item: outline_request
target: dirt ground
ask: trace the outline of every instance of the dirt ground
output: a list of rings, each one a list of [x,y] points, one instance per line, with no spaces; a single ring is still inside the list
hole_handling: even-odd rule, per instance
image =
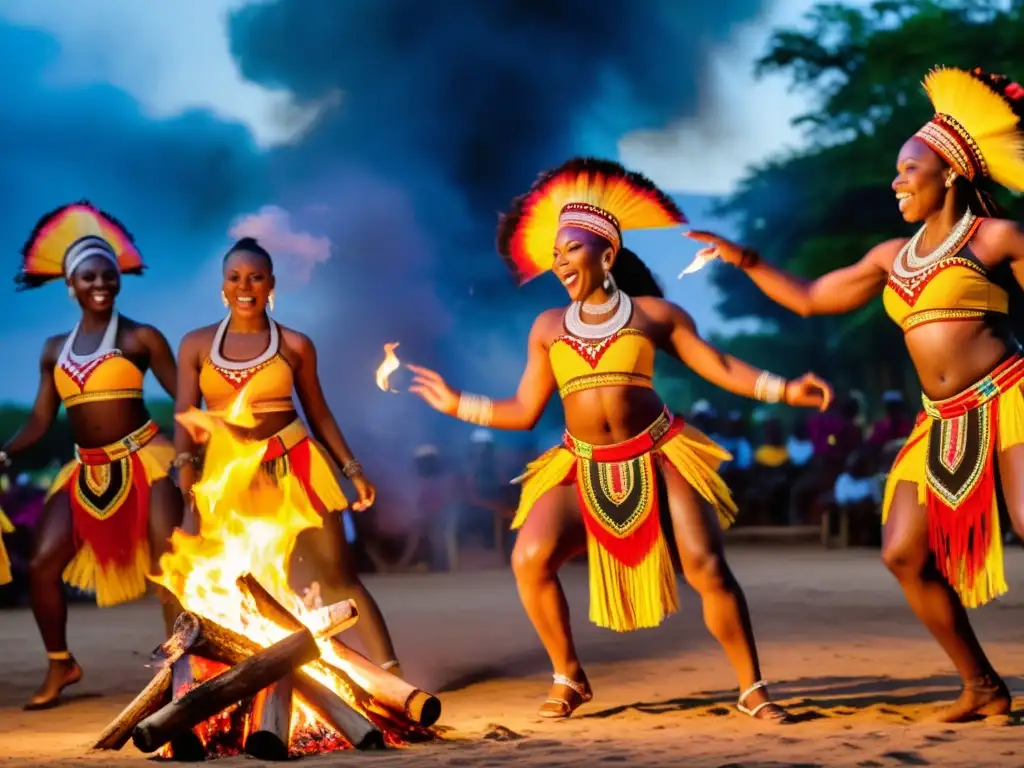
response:
[[[703,628],[697,598],[684,586],[681,612],[659,629],[621,636],[587,624],[586,573],[578,566],[566,570],[565,578],[578,642],[595,689],[595,699],[567,722],[540,721],[534,714],[549,688],[549,671],[543,653],[519,605],[511,574],[507,570],[372,578],[368,583],[387,614],[409,682],[441,694],[447,742],[378,754],[336,753],[302,760],[311,768],[322,765],[500,766],[510,759],[522,766],[573,765],[584,759],[635,766],[741,767],[811,766],[1024,766],[1024,748],[1017,714],[1005,721],[953,726],[923,723],[930,710],[957,694],[957,682],[944,655],[915,621],[893,580],[872,551],[736,546],[730,557],[752,606],[764,673],[777,697],[802,716],[802,722],[784,727],[761,725],[742,716],[732,707],[737,691],[727,661]],[[40,681],[46,663],[28,611],[0,611],[0,764],[21,766],[152,765],[131,745],[115,754],[89,754],[86,748],[107,722],[147,682],[146,654],[161,641],[158,607],[150,602],[103,610],[78,605],[71,610],[72,647],[87,673],[61,708],[28,714],[19,708]],[[1006,599],[973,613],[976,627],[993,660],[1016,693],[1024,673],[1024,552],[1006,553],[1011,591]],[[224,766],[241,765],[243,758],[231,758]]]

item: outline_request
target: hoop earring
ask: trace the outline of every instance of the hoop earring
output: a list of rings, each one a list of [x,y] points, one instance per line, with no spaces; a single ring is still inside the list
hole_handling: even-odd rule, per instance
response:
[[[268,296],[268,311],[272,313],[274,310],[274,292],[275,291],[271,290]]]
[[[603,287],[607,293],[612,293],[618,290],[617,285],[609,269],[606,273],[605,279],[603,283]]]
[[[222,289],[221,299],[222,297],[222,302],[225,307],[229,307],[229,302],[225,292]]]

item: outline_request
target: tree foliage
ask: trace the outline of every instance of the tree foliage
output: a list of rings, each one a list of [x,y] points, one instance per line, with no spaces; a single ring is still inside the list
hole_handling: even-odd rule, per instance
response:
[[[980,67],[1012,76],[1024,75],[1017,46],[1024,31],[1024,1],[994,2],[975,0],[880,0],[866,7],[850,7],[835,3],[818,4],[806,15],[801,28],[777,30],[757,67],[757,75],[787,75],[793,88],[811,96],[812,111],[796,120],[805,130],[806,146],[752,168],[732,196],[724,201],[718,213],[736,218],[743,242],[758,249],[766,259],[808,279],[852,263],[883,239],[910,234],[895,205],[891,186],[898,149],[932,114],[920,82],[933,66]],[[755,317],[768,321],[788,340],[792,361],[817,359],[804,347],[821,349],[818,369],[841,384],[875,392],[880,388],[914,384],[898,329],[885,317],[879,300],[845,317],[804,320],[773,304],[738,270],[716,264],[713,280],[725,295],[718,309],[726,318]],[[998,191],[997,198],[1017,219],[1024,211],[1022,202]],[[729,341],[732,352],[743,342],[736,338]]]

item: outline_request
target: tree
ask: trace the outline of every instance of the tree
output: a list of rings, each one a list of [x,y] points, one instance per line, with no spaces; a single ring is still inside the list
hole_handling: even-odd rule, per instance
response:
[[[815,277],[853,262],[880,241],[909,233],[898,215],[890,185],[899,148],[932,114],[920,82],[927,71],[937,65],[983,68],[1013,76],[1019,68],[1018,41],[1024,29],[1021,0],[1009,4],[974,0],[880,0],[863,9],[833,3],[819,4],[806,15],[804,28],[778,30],[757,66],[757,74],[788,74],[794,88],[813,95],[814,111],[797,119],[806,129],[807,147],[752,168],[734,195],[724,201],[719,213],[738,217],[743,241],[759,250],[764,258],[802,276]],[[726,318],[757,317],[771,322],[793,345],[792,354],[801,359],[816,360],[810,351],[798,351],[801,345],[820,349],[818,369],[843,386],[856,386],[870,393],[913,381],[898,329],[884,315],[879,300],[848,316],[802,320],[770,302],[737,270],[717,265],[713,278],[726,297],[718,308]],[[997,197],[1016,218],[1024,213],[1021,201],[997,192]]]

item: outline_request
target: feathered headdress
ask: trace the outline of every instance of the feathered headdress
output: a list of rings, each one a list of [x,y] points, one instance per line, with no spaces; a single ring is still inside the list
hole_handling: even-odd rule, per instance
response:
[[[496,247],[521,285],[552,268],[552,251],[559,228],[570,226],[579,227],[603,236],[617,250],[622,246],[622,232],[626,230],[669,227],[686,223],[686,218],[676,204],[647,178],[638,173],[628,171],[618,163],[594,158],[575,158],[555,169],[542,174],[528,192],[514,200],[510,210],[500,218]]]
[[[1024,192],[1024,137],[1019,128],[1019,117],[1013,103],[1024,96],[1024,88],[1004,76],[985,73],[978,68],[970,72],[954,68],[938,67],[925,77],[923,85],[936,113],[915,135],[948,162],[957,173],[972,181],[987,177],[999,184],[1017,192]]]
[[[100,256],[109,260],[123,274],[140,274],[145,268],[132,236],[115,218],[101,211],[85,200],[61,207],[44,215],[37,224],[22,249],[22,266],[15,279],[19,290],[34,288],[56,279],[71,275],[77,266],[92,256]]]

